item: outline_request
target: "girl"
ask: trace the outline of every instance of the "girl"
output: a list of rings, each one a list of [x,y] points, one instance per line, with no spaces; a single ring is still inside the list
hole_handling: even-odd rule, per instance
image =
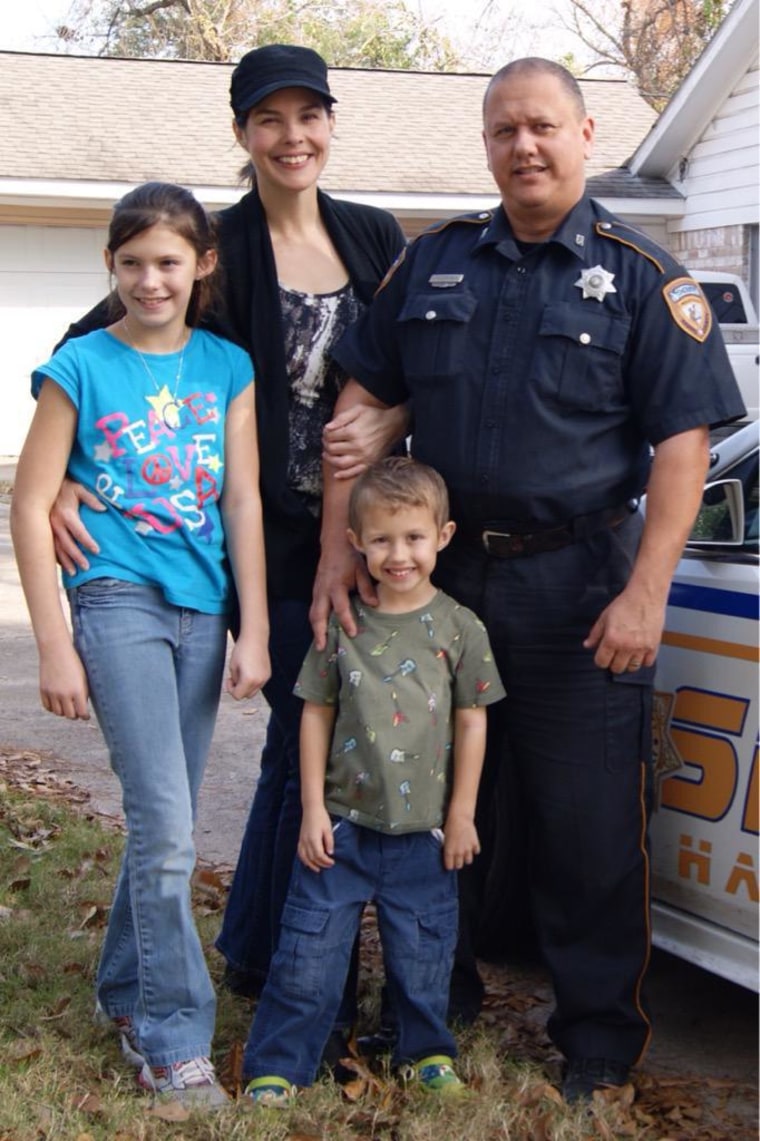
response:
[[[226,984],[234,992],[253,996],[261,990],[278,937],[281,914],[295,856],[300,825],[299,734],[301,703],[291,692],[312,638],[309,610],[320,545],[322,433],[343,379],[330,357],[331,348],[348,325],[368,303],[405,242],[395,218],[376,207],[331,198],[317,187],[329,158],[335,119],[326,63],[315,51],[298,45],[268,44],[246,53],[232,72],[230,94],[235,137],[248,158],[249,193],[218,215],[220,252],[223,269],[223,323],[215,322],[251,353],[258,377],[257,410],[262,458],[262,483],[271,637],[272,676],[263,691],[271,710],[259,778],[217,947],[227,959]],[[371,463],[406,433],[407,419],[403,408],[380,413],[370,408],[331,425],[331,445],[338,470],[350,470],[351,454]],[[59,557],[64,566],[86,565],[89,539],[75,512],[83,492],[69,484],[52,516]],[[105,322],[101,304],[68,331],[75,336]]]
[[[193,819],[219,700],[234,582],[240,607],[240,627],[225,688],[238,700],[255,694],[269,677],[268,626],[252,363],[244,350],[194,326],[208,304],[217,257],[211,225],[191,193],[172,185],[149,182],[126,195],[114,208],[104,260],[115,281],[112,324],[65,344],[32,378],[39,402],[18,466],[11,521],[15,551],[39,651],[41,703],[58,716],[87,719],[91,699],[122,786],[128,836],[97,976],[97,1004],[116,1025],[143,1087],[191,1104],[219,1105],[227,1101],[209,1058],[216,1002],[191,910],[190,879],[194,864]],[[97,546],[86,569],[64,574],[73,625],[73,642],[60,605],[49,513],[66,471],[97,496],[104,510],[83,509]]]

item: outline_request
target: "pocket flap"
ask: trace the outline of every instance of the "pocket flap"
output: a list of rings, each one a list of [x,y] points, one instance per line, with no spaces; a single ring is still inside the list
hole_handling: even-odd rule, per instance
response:
[[[433,291],[417,294],[408,298],[401,309],[398,318],[400,322],[419,320],[431,324],[444,321],[465,322],[469,320],[477,306],[477,298],[467,289],[458,289],[453,291],[445,290]]]
[[[305,934],[318,934],[325,928],[330,912],[326,909],[319,909],[315,908],[307,909],[285,902],[281,921],[283,926]]]
[[[630,319],[621,315],[590,308],[583,308],[567,303],[556,303],[545,307],[542,317],[539,331],[542,336],[559,336],[567,338],[578,344],[599,348],[621,355],[625,349],[630,328]]]

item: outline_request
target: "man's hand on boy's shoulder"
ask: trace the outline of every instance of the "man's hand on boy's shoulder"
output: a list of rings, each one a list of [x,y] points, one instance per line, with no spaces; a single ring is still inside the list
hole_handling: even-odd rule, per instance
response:
[[[334,842],[332,821],[325,807],[304,809],[298,845],[298,856],[305,866],[315,872],[332,867],[335,862],[332,856],[334,849]]]
[[[459,870],[465,865],[472,864],[474,857],[480,853],[480,843],[474,821],[469,815],[463,817],[449,811],[444,830],[444,836],[443,855],[444,865],[447,870]]]

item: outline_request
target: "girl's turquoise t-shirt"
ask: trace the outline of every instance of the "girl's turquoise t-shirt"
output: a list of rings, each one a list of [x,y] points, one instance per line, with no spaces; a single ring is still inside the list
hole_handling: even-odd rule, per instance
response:
[[[232,585],[219,504],[225,473],[225,420],[230,403],[253,381],[253,362],[241,348],[204,330],[194,329],[185,349],[179,380],[180,354],[140,354],[102,329],[68,341],[32,376],[32,390],[36,397],[46,377],[58,384],[76,407],[79,419],[67,474],[96,493],[108,508],[102,514],[82,505],[82,519],[101,549],[99,555],[88,554],[90,569],[62,577],[67,589],[95,578],[109,577],[159,587],[171,604],[208,613],[224,613],[231,607]]]

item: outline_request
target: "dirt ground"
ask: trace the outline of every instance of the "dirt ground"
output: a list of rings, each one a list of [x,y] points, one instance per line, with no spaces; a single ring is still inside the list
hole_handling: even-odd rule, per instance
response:
[[[725,1136],[739,1141],[757,1137],[758,1007],[756,995],[664,953],[654,953],[647,989],[655,1030],[652,1046],[641,1069],[642,1080],[648,1075],[677,1082],[696,1081],[709,1097],[718,1091],[725,1106],[745,1124],[741,1133],[732,1124]],[[8,528],[9,486],[13,468],[0,464],[0,756],[6,765],[27,754],[35,764],[73,782],[87,796],[91,810],[112,818],[120,819],[119,787],[109,768],[105,747],[97,723],[69,723],[46,714],[39,704],[35,648],[13,560]],[[262,698],[240,704],[224,696],[198,812],[197,845],[200,858],[227,874],[233,867],[258,772],[258,760],[268,713]],[[541,1023],[552,997],[542,973],[519,972],[520,990],[531,997]],[[511,974],[503,964],[486,967],[488,985],[495,999],[484,1015],[489,1022],[504,1010],[497,997]]]

